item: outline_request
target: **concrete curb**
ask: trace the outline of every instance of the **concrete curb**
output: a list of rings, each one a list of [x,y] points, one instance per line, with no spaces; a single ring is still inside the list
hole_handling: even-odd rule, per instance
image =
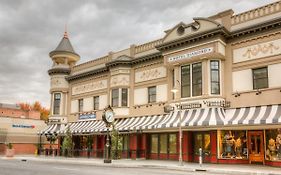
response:
[[[250,174],[255,175],[253,174],[262,175],[280,175],[281,173],[281,169],[280,172],[267,171],[266,173],[255,169],[254,168],[250,170],[222,168],[223,167],[212,167],[206,166],[200,167],[194,164],[190,165],[179,166],[175,165],[168,165],[152,164],[148,164],[149,162],[145,164],[141,164],[141,162],[125,164],[127,163],[125,161],[119,162],[115,160],[110,164],[105,164],[102,160],[88,159],[90,160],[71,158],[61,158],[55,157],[57,158],[43,157],[15,157],[11,158],[1,157],[1,159],[8,160],[21,160],[37,162],[44,162],[61,163],[74,164],[85,165],[89,165],[103,167],[127,168],[144,168],[159,169],[163,169],[181,171],[185,171],[192,172],[199,171],[217,174],[226,174],[224,173],[231,174],[248,175]],[[235,168],[235,164],[234,167],[232,168]]]

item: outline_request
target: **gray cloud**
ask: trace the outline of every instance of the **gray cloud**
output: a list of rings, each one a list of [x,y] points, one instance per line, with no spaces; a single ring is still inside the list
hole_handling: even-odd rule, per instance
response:
[[[49,78],[47,72],[51,65],[51,61],[48,55],[49,52],[55,48],[61,39],[64,30],[64,26],[67,22],[71,42],[76,52],[81,55],[81,59],[80,63],[105,55],[110,51],[116,51],[126,48],[131,44],[137,44],[160,38],[164,36],[164,31],[172,27],[181,21],[191,22],[193,17],[206,17],[231,8],[237,13],[241,12],[269,3],[262,0],[249,1],[239,0],[230,0],[226,1],[218,0],[209,1],[199,0],[135,0],[122,0],[118,1],[112,0],[84,0],[80,1],[72,0],[48,0],[44,1],[28,0],[1,0],[0,6],[0,102],[16,103],[19,102],[33,102],[37,100],[41,101],[45,106],[49,106]]]

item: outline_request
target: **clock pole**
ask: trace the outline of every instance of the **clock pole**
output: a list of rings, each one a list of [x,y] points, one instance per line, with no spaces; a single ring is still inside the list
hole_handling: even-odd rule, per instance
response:
[[[109,129],[114,121],[114,115],[113,110],[110,105],[109,107],[108,105],[108,107],[104,109],[104,113],[102,117],[107,129],[106,139],[105,150],[105,156],[104,163],[112,163],[110,152],[111,147],[110,142]]]
[[[107,135],[105,149],[106,149],[105,152],[105,156],[104,163],[111,163],[112,162],[110,154],[110,146],[109,133],[109,129],[110,125],[107,124],[106,127],[107,125]]]

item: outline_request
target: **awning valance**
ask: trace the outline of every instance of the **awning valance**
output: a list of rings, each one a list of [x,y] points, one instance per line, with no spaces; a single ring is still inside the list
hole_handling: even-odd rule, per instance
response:
[[[117,119],[115,122],[115,128],[119,131],[141,131],[155,129],[166,129],[175,128],[179,127],[181,119],[181,126],[184,128],[200,126],[218,126],[224,124],[225,117],[224,108],[203,108],[201,109],[193,109],[172,111],[170,114],[157,115],[143,116]],[[70,132],[74,134],[80,134],[105,132],[107,128],[106,127],[103,121],[99,120],[91,120],[87,121],[80,121],[67,124]],[[66,133],[68,127],[63,131],[60,133]]]
[[[43,130],[38,134],[44,135],[42,134],[57,134],[64,130],[65,130],[66,124],[50,124],[52,125],[49,125]]]
[[[277,124],[281,123],[281,105],[279,104],[280,105],[276,105],[258,106],[241,108],[237,108],[226,110],[226,119],[224,125],[250,125],[271,124]]]

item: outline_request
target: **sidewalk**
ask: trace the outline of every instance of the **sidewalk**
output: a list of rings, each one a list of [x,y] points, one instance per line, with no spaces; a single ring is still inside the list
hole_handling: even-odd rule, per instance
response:
[[[79,164],[99,166],[109,167],[126,168],[151,168],[166,169],[192,172],[193,171],[206,171],[212,173],[217,173],[222,174],[220,173],[235,174],[243,174],[247,175],[251,174],[266,175],[281,175],[281,168],[277,167],[273,167],[260,165],[240,165],[234,164],[236,165],[224,164],[203,164],[201,168],[197,163],[184,162],[184,166],[179,166],[179,163],[177,161],[161,160],[147,160],[141,159],[133,160],[129,159],[113,160],[111,164],[107,164],[103,163],[103,159],[91,158],[76,158],[54,157],[37,156],[25,155],[21,155],[23,156],[18,155],[13,158],[0,157],[2,159],[6,159],[34,161],[49,162],[56,163],[54,162],[60,163]]]

